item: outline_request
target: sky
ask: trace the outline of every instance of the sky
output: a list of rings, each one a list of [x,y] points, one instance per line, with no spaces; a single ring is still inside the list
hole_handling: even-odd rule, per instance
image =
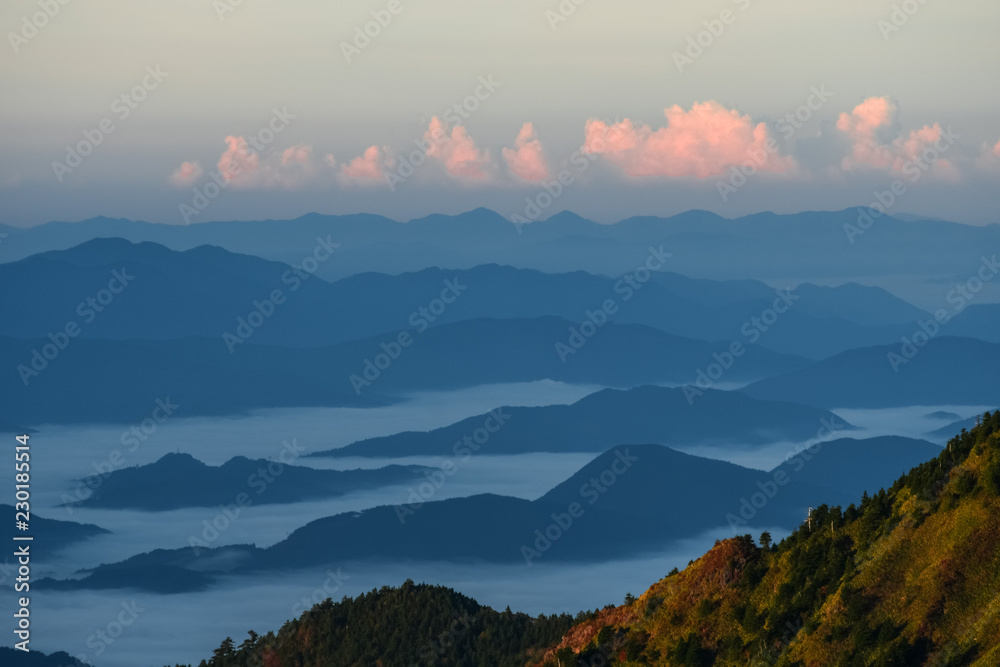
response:
[[[222,219],[291,219],[312,211],[329,214],[372,212],[404,221],[434,212],[456,213],[484,205],[516,221],[542,219],[565,208],[600,222],[704,208],[731,217],[762,211],[834,210],[881,202],[892,213],[936,217],[973,224],[1000,222],[996,213],[1000,180],[1000,5],[989,0],[845,0],[835,3],[795,0],[654,1],[650,0],[366,0],[353,2],[236,0],[7,0],[0,9],[5,44],[0,47],[0,223],[19,226],[105,215],[182,225]]]

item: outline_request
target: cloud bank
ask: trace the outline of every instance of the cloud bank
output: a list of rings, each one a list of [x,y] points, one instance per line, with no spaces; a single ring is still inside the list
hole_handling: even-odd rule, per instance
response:
[[[171,174],[170,179],[172,183],[178,186],[184,187],[193,185],[199,179],[203,173],[203,169],[198,162],[193,162],[185,161]]]
[[[526,122],[522,127],[515,141],[514,148],[503,148],[502,155],[510,171],[523,181],[536,182],[548,179],[550,173],[546,161],[541,143],[538,139],[532,122]]]
[[[382,152],[379,147],[373,145],[366,149],[362,156],[356,157],[346,164],[342,165],[340,173],[342,180],[357,182],[369,182],[383,179],[382,170]]]
[[[770,155],[761,165],[760,170],[780,173],[796,169],[794,158],[771,153],[767,147],[774,147],[774,140],[764,123],[754,124],[750,117],[726,108],[714,101],[694,104],[689,112],[676,105],[665,110],[667,126],[654,130],[648,125],[637,125],[628,119],[609,125],[601,121],[592,119],[586,122],[584,151],[591,154],[599,154],[632,177],[647,177],[654,176],[706,178],[723,174],[730,167],[747,162],[756,154]]]
[[[894,172],[903,172],[910,165],[924,158],[925,154],[931,155],[941,152],[939,148],[945,134],[939,123],[914,130],[887,143],[881,138],[895,123],[899,107],[886,97],[871,97],[859,104],[850,113],[844,112],[839,115],[836,126],[851,142],[851,155],[842,159],[841,168],[846,171],[862,168],[887,169]],[[944,158],[934,158],[933,169],[940,174],[956,175],[952,163]]]
[[[689,111],[677,105],[664,109],[665,125],[656,128],[627,119],[610,123],[595,119],[585,121],[582,152],[616,166],[630,178],[709,178],[725,175],[733,168],[753,162],[756,170],[782,174],[804,174],[803,167],[779,142],[767,124],[712,100],[693,104]],[[836,117],[836,133],[848,141],[846,156],[841,143],[834,153],[828,153],[818,174],[872,170],[883,170],[894,173],[924,171],[953,180],[959,176],[956,160],[964,167],[994,173],[1000,165],[1000,143],[984,142],[978,152],[961,158],[961,150],[946,154],[958,136],[936,122],[905,133],[897,128],[898,107],[889,97],[871,97]],[[341,163],[330,153],[314,154],[313,144],[297,144],[263,155],[245,136],[229,135],[223,139],[226,147],[217,162],[217,170],[237,189],[266,188],[296,189],[312,183],[331,182],[320,175],[334,169],[339,183],[346,185],[375,184],[386,180],[384,170],[395,166],[390,147],[371,145],[362,155]],[[435,115],[417,142],[425,158],[441,164],[444,175],[460,182],[491,182],[497,174],[489,150],[478,145],[464,125],[449,125]],[[512,147],[502,147],[500,151],[509,179],[521,185],[536,185],[551,178],[550,163],[533,122],[523,122]],[[198,161],[185,161],[170,174],[171,184],[191,187],[204,173]],[[434,180],[433,170],[422,179],[427,184]]]
[[[436,159],[442,163],[448,174],[457,177],[479,180],[486,179],[488,175],[487,169],[491,162],[489,152],[480,150],[468,133],[464,126],[458,125],[452,128],[449,132],[443,122],[436,116],[431,119],[428,129],[423,136],[424,142],[430,145],[426,156]]]

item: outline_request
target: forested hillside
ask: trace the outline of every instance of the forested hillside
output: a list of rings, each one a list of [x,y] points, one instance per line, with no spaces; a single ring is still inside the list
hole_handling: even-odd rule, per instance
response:
[[[756,543],[749,535],[723,541],[683,571],[670,574],[629,605],[605,611],[570,631],[542,662],[547,665],[588,664],[599,655],[617,665],[762,665],[789,666],[830,665],[859,666],[976,665],[996,667],[1000,658],[1000,412],[985,415],[981,425],[951,440],[940,456],[912,470],[890,488],[846,508],[821,506],[791,537],[774,546],[765,533]]]
[[[345,598],[338,602],[327,600],[315,606],[301,617],[286,624],[278,632],[261,637],[252,632],[240,645],[227,638],[209,660],[200,664],[215,667],[263,667],[378,665],[385,667],[402,667],[410,665],[492,665],[498,667],[518,667],[538,658],[571,627],[573,620],[570,615],[532,616],[507,610],[498,612],[450,589],[406,582],[399,588],[384,587],[353,599]]]
[[[845,508],[820,505],[800,528],[776,545],[766,532],[756,539],[747,534],[722,541],[682,571],[673,571],[638,598],[628,597],[624,605],[570,616],[537,617],[493,610],[451,590],[407,582],[398,589],[383,588],[352,600],[326,601],[274,633],[261,637],[253,633],[239,646],[228,638],[204,665],[214,667],[280,667],[360,665],[565,666],[572,665],[773,665],[780,667],[823,665],[863,666],[970,665],[993,667],[1000,663],[1000,411],[985,414],[980,425],[953,438],[938,457],[911,470],[892,486]]]

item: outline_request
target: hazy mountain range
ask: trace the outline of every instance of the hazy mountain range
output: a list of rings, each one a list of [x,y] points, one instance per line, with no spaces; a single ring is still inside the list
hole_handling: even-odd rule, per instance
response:
[[[533,617],[489,608],[451,589],[407,582],[338,601],[326,599],[267,635],[252,634],[238,647],[231,638],[223,641],[214,655],[228,666],[247,667],[265,658],[285,664],[326,664],[345,667],[374,659],[413,665],[433,657],[443,662],[542,667],[580,664],[719,666],[828,664],[929,665],[993,665],[998,651],[997,578],[1000,562],[996,546],[1000,529],[996,509],[1000,487],[1000,413],[987,417],[984,427],[952,440],[947,449],[876,494],[857,497],[848,506],[822,504],[786,538],[776,542],[769,533],[738,535],[720,542],[682,569],[676,567],[639,595],[625,594],[623,603],[580,612],[570,620],[565,614]]]
[[[653,383],[711,386],[761,380],[747,391],[754,396],[819,405],[872,407],[964,401],[996,402],[961,371],[979,356],[989,359],[997,348],[981,341],[949,345],[951,332],[985,330],[1000,306],[976,305],[955,317],[917,358],[892,365],[877,360],[910,338],[932,316],[878,288],[847,284],[834,288],[803,285],[785,292],[754,281],[712,281],[653,271],[645,283],[578,272],[557,274],[492,265],[463,270],[428,269],[400,275],[365,273],[330,283],[283,264],[203,245],[180,253],[152,243],[133,244],[121,239],[95,239],[66,251],[52,251],[0,266],[0,276],[9,287],[0,298],[5,313],[0,363],[13,370],[0,378],[6,421],[19,424],[91,421],[127,422],[145,417],[155,399],[170,397],[188,415],[232,414],[263,407],[385,405],[408,392],[544,379],[622,387]],[[905,392],[889,392],[895,381]],[[961,384],[966,394],[950,393]]]
[[[423,481],[420,475],[430,469],[425,467],[392,465],[377,469],[364,469],[345,471],[315,469],[289,464],[302,454],[295,450],[295,443],[286,443],[279,458],[271,460],[236,457],[219,466],[209,466],[187,454],[168,454],[151,464],[115,470],[108,474],[86,499],[78,502],[79,506],[154,511],[163,511],[187,507],[207,507],[229,504],[242,494],[254,504],[282,504],[339,496],[356,490]]]
[[[929,340],[923,347],[904,348],[903,343],[848,351],[800,370],[778,377],[765,379],[746,387],[743,391],[751,396],[771,400],[795,400],[807,404],[825,407],[885,407],[915,405],[974,404],[1000,404],[1000,386],[996,381],[996,369],[1000,367],[1000,345],[967,338],[940,337]]]
[[[760,213],[730,220],[705,211],[691,211],[668,218],[632,217],[613,225],[598,224],[565,211],[546,220],[518,227],[493,211],[478,209],[454,216],[434,215],[404,223],[373,215],[326,216],[312,213],[293,220],[213,222],[187,226],[144,223],[130,220],[98,218],[77,223],[55,222],[30,228],[0,227],[8,236],[0,250],[0,258],[7,262],[49,250],[69,248],[97,237],[119,237],[134,241],[153,241],[181,251],[205,244],[297,265],[311,255],[319,237],[341,244],[335,259],[322,263],[321,275],[332,279],[369,271],[392,273],[414,271],[433,266],[458,269],[493,263],[558,273],[579,270],[610,275],[624,274],[644,262],[649,246],[663,243],[672,255],[669,270],[696,277],[779,279],[875,277],[897,275],[929,275],[930,266],[939,277],[971,276],[987,249],[1000,247],[1000,224],[978,227],[932,220],[899,220],[884,215],[851,244],[844,225],[856,225],[863,209],[789,214]],[[898,238],[907,237],[906,252],[899,252]]]
[[[0,363],[11,371],[0,377],[6,418],[32,424],[51,422],[127,422],[142,418],[153,409],[154,399],[169,397],[184,415],[240,413],[254,408],[305,406],[376,406],[395,401],[401,394],[420,390],[461,388],[482,384],[544,380],[626,387],[650,383],[685,383],[697,381],[697,363],[706,367],[729,345],[678,338],[641,325],[608,325],[579,349],[560,357],[555,344],[569,339],[572,323],[550,317],[533,320],[470,320],[411,334],[410,347],[399,347],[396,336],[383,336],[322,348],[291,348],[257,345],[252,339],[230,354],[221,338],[186,338],[167,341],[74,339],[35,375],[17,368],[33,369],[32,360],[50,341],[46,339],[2,339]],[[807,361],[749,346],[727,374],[727,381],[749,380],[801,368]]]
[[[46,552],[51,553],[65,548],[77,542],[108,533],[109,531],[99,526],[69,521],[44,518],[33,511],[30,518],[31,534],[39,544],[45,544],[44,549],[38,557],[43,560],[46,556]],[[6,504],[0,504],[0,514],[7,517],[10,525],[14,525],[15,513],[15,506]]]
[[[329,283],[316,276],[283,264],[203,245],[180,253],[152,243],[133,244],[121,239],[95,239],[68,250],[43,253],[18,262],[0,265],[0,279],[12,287],[0,297],[0,306],[12,315],[0,327],[0,335],[37,339],[62,330],[71,319],[81,324],[80,338],[164,340],[187,337],[221,337],[225,331],[239,336],[240,319],[257,344],[297,347],[315,347],[474,319],[527,319],[554,316],[579,324],[588,321],[646,325],[674,335],[711,341],[740,339],[786,353],[819,358],[858,346],[889,342],[911,331],[917,321],[930,315],[878,288],[850,284],[826,288],[804,283],[793,290],[777,290],[758,281],[698,281],[664,270],[610,278],[581,272],[551,274],[505,266],[485,265],[459,270],[433,268],[395,275],[363,273]],[[106,306],[87,304],[86,299],[94,297],[124,270],[125,284]],[[247,328],[246,320],[258,310],[263,316],[263,324]],[[782,314],[775,321],[762,314],[777,304]],[[447,301],[441,309],[428,310],[443,294]],[[614,307],[602,312],[609,300]]]
[[[603,453],[536,501],[487,494],[429,502],[412,487],[409,498],[398,503],[319,519],[294,530],[287,539],[267,548],[232,546],[216,548],[194,542],[182,548],[162,549],[98,567],[81,579],[39,582],[41,586],[71,589],[137,587],[164,593],[204,589],[219,575],[357,561],[543,562],[592,561],[664,548],[670,542],[728,524],[736,532],[747,523],[793,527],[803,519],[809,506],[875,491],[889,484],[898,474],[940,453],[940,447],[925,441],[902,438],[879,438],[863,440],[841,439],[823,443],[767,472],[686,454],[658,445],[620,445]],[[865,467],[865,475],[856,475],[857,467]]]
[[[348,446],[333,417],[329,445],[320,438],[282,464],[252,457],[229,441],[222,465],[206,465],[194,447],[107,475],[78,510],[107,528],[135,514],[224,506],[244,492],[256,504],[287,504],[289,530],[281,541],[213,547],[214,539],[162,544],[146,535],[139,554],[134,533],[104,536],[86,570],[37,579],[32,587],[44,591],[136,590],[174,595],[331,564],[585,565],[648,556],[726,528],[736,537],[752,527],[796,531],[781,550],[728,539],[693,569],[752,589],[761,580],[746,568],[768,568],[778,598],[762,606],[763,594],[686,592],[701,619],[738,617],[743,637],[775,645],[770,626],[807,613],[846,573],[854,572],[892,521],[908,530],[992,493],[993,468],[982,461],[985,426],[952,441],[944,455],[936,443],[904,437],[840,437],[860,430],[832,411],[852,408],[851,421],[880,433],[878,409],[912,409],[916,418],[951,424],[926,435],[942,442],[973,425],[971,406],[1000,405],[995,376],[1000,360],[1000,284],[982,276],[1000,242],[1000,225],[969,227],[940,221],[881,219],[852,243],[844,232],[859,210],[781,216],[768,213],[730,220],[697,210],[667,219],[638,217],[603,226],[567,213],[520,228],[484,208],[457,216],[432,216],[404,224],[375,216],[308,216],[292,221],[222,222],[179,227],[107,219],[0,230],[0,310],[0,431],[82,425],[135,424],[147,419],[238,416],[268,408],[350,407],[337,415],[405,413],[435,391],[461,403],[465,389],[503,397],[465,412],[449,404],[453,418],[409,415],[427,431],[364,428]],[[710,643],[656,624],[689,627],[683,604],[666,617],[656,609],[668,599],[660,583],[637,611],[628,603],[614,622],[591,631],[590,619],[546,621],[529,644],[538,660],[585,654],[598,633],[636,659],[695,664],[707,656],[734,656],[721,629]],[[474,456],[521,456],[535,462],[582,454],[593,459],[554,485],[551,476],[530,495],[505,490],[530,487],[538,469],[465,497],[437,496],[455,466]],[[96,525],[36,519],[34,526],[50,553],[108,532]],[[572,403],[537,404],[502,387],[543,381],[577,385]],[[766,472],[697,454],[767,458],[782,443],[811,446]],[[385,468],[336,471],[309,467],[318,457],[384,459]],[[503,614],[481,621],[513,638],[535,621]],[[852,592],[868,584],[856,581],[838,593],[843,609],[878,603]],[[378,489],[378,500],[355,508],[343,494]],[[442,456],[441,467],[404,465],[390,459]],[[841,626],[816,617],[807,621],[841,642]],[[801,534],[802,520],[818,522],[830,539]],[[904,491],[879,492],[916,465]],[[888,620],[865,631],[902,637]],[[311,501],[310,515],[296,522],[296,503]],[[492,476],[516,459],[486,461]],[[829,506],[860,502],[850,516]],[[476,646],[492,657],[514,649]],[[944,543],[975,541],[934,532]],[[163,452],[186,449],[165,440]],[[973,296],[961,291],[981,277]]]
[[[588,396],[573,404],[536,407],[503,407],[430,432],[408,432],[356,442],[343,447],[309,454],[328,457],[359,456],[388,458],[417,455],[453,456],[478,451],[492,455],[534,452],[592,452],[623,444],[654,444],[673,445],[731,444],[749,446],[779,441],[805,441],[815,436],[822,424],[834,422],[845,431],[854,428],[827,411],[792,403],[758,401],[738,392],[707,390],[701,395],[688,397],[683,389],[646,386],[624,391],[607,389]],[[488,439],[482,442],[472,438],[487,426]],[[724,420],[715,419],[719,414],[727,416]]]

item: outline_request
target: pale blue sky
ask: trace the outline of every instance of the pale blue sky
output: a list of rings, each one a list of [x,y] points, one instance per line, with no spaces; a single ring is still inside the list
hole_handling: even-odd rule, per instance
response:
[[[883,163],[843,165],[859,138],[837,129],[837,118],[873,96],[891,101],[894,111],[869,139],[890,158],[905,156],[910,135],[936,123],[961,135],[933,169],[908,187],[896,210],[977,223],[995,222],[1000,155],[992,150],[1000,141],[1000,4],[986,0],[927,0],[895,31],[884,35],[877,22],[891,21],[894,3],[889,1],[717,0],[698,2],[527,0],[399,0],[400,12],[348,63],[340,47],[379,12],[388,15],[389,0],[353,2],[234,0],[106,0],[51,2],[58,9],[35,34],[25,23],[41,10],[38,1],[8,0],[0,9],[3,97],[0,137],[0,222],[17,225],[104,215],[183,223],[178,209],[217,167],[228,136],[249,136],[266,127],[275,107],[295,116],[258,157],[258,175],[224,192],[193,220],[297,216],[311,210],[327,213],[376,212],[399,219],[486,206],[512,216],[541,188],[516,176],[501,150],[512,147],[524,123],[532,122],[551,178],[570,168],[575,180],[546,213],[568,208],[606,222],[640,213],[667,215],[694,207],[732,216],[762,210],[833,209],[868,203],[902,173]],[[646,153],[597,156],[584,174],[567,162],[584,143],[587,120],[649,125],[653,133],[667,125],[663,109],[712,101],[754,126],[762,122],[795,168],[756,176],[724,201],[716,183],[727,176],[725,157],[710,155],[718,174],[631,173],[639,162],[677,159],[651,143]],[[344,167],[375,145],[381,169],[424,134],[432,118],[475,93],[479,78],[491,75],[501,85],[460,121],[481,159],[483,179],[452,174],[446,157],[431,159],[394,191],[381,180],[346,177]],[[52,167],[106,117],[116,128],[70,173]],[[807,101],[812,86],[824,86],[833,94],[785,141],[777,121]],[[142,82],[148,66],[169,73],[124,119],[114,100]],[[673,57],[720,15],[730,20],[695,59],[679,69]],[[192,179],[170,178],[183,162],[198,163]],[[306,147],[301,162],[281,165],[285,150]],[[560,7],[576,7],[565,21],[553,22]]]

